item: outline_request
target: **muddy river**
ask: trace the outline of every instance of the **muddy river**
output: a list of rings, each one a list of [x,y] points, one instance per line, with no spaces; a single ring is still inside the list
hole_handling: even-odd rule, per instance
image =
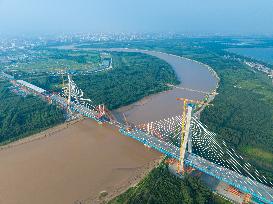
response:
[[[170,64],[175,71],[178,77],[181,82],[181,84],[169,91],[164,92],[150,96],[146,97],[140,101],[125,107],[120,108],[115,112],[120,113],[124,113],[128,121],[135,123],[140,123],[154,121],[162,119],[167,117],[174,116],[181,114],[182,109],[181,102],[176,100],[177,97],[181,97],[191,99],[196,99],[201,100],[205,97],[206,93],[202,93],[181,89],[179,87],[196,90],[204,92],[212,92],[216,87],[218,82],[218,78],[207,65],[201,64],[201,63],[177,56],[165,53],[152,51],[120,48],[116,48],[114,49],[106,49],[109,51],[135,52],[139,52],[157,57],[165,61]]]
[[[64,123],[64,128],[56,132],[48,133],[48,130],[39,134],[43,135],[52,135],[49,137],[39,137],[30,142],[28,141],[23,144],[17,145],[0,151],[0,204],[32,204],[37,203],[68,204],[89,203],[101,203],[104,199],[108,199],[120,193],[136,183],[155,166],[160,158],[160,154],[153,150],[148,149],[140,143],[119,133],[117,129],[106,124],[100,125],[90,119],[86,119],[67,127]],[[143,100],[129,106],[118,109],[116,112],[121,114],[123,111],[129,120],[135,122],[153,121],[166,117],[181,114],[181,105],[176,101],[176,97],[184,97],[194,99],[202,99],[205,94],[182,90],[179,87],[172,90],[144,98]],[[152,55],[161,58],[170,64],[176,72],[181,82],[180,87],[185,87],[209,92],[215,88],[218,80],[210,73],[206,66],[180,57],[152,51],[146,51],[122,49],[112,49],[112,51],[140,52]],[[106,198],[100,198],[100,193],[107,190]]]

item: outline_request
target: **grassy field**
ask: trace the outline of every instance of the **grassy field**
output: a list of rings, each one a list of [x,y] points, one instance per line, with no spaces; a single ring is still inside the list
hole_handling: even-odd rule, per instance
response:
[[[57,72],[63,69],[71,70],[76,71],[89,71],[96,70],[100,66],[101,60],[100,53],[95,51],[87,51],[67,50],[63,50],[54,48],[40,47],[41,48],[36,48],[24,54],[28,57],[22,57],[22,53],[18,52],[13,53],[13,57],[17,59],[6,65],[13,73],[19,72],[22,73],[35,74],[50,72]]]

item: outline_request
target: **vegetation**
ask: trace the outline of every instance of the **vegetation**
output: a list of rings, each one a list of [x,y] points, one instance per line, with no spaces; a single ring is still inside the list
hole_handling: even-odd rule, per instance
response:
[[[30,83],[35,84],[35,85],[44,89],[52,91],[59,92],[63,89],[62,88],[63,79],[67,78],[67,76],[62,76],[64,77],[57,75],[59,76],[54,76],[42,74],[41,75],[34,77],[25,76],[27,77],[22,77],[20,78]]]
[[[228,48],[227,43],[233,44],[238,41],[230,39],[215,39],[211,38],[207,39],[184,39],[145,43],[131,42],[129,46],[145,49],[152,49],[187,57],[202,62],[211,66],[221,78],[220,84],[219,93],[213,102],[214,106],[206,108],[201,116],[201,120],[207,125],[210,130],[218,134],[218,140],[224,140],[229,146],[234,148],[242,154],[246,160],[254,166],[265,176],[272,182],[273,180],[273,165],[272,161],[273,155],[273,101],[272,82],[263,74],[255,72],[243,63],[243,59],[250,60],[250,59],[224,51]],[[155,170],[137,186],[130,189],[110,202],[115,204],[120,203],[181,203],[181,195],[183,191],[181,187],[185,181],[180,183],[174,179],[172,175],[162,172],[156,174],[161,168]],[[112,47],[122,47],[121,43],[109,45]],[[220,199],[216,198],[212,202],[219,203],[224,202]],[[190,188],[191,184],[187,182],[186,189]],[[207,202],[211,202],[211,198],[206,196]],[[171,200],[178,196],[178,200]],[[165,202],[170,199],[172,202]],[[185,178],[189,180],[195,178]]]
[[[36,133],[47,128],[55,125],[59,123],[64,122],[64,115],[63,111],[57,108],[56,106],[48,104],[37,97],[30,95],[24,97],[17,95],[13,93],[9,90],[10,84],[6,82],[0,82],[0,144],[8,143],[27,136],[31,134]]]
[[[129,189],[124,193],[110,201],[109,204],[137,204],[141,203],[154,204],[163,204],[168,203],[177,204],[175,203],[195,204],[216,203],[223,204],[230,203],[215,195],[200,182],[198,178],[186,176],[183,180],[169,173],[167,166],[165,164],[161,164],[160,166],[154,169],[136,186]]]
[[[258,76],[246,69],[240,70],[227,70],[221,75],[222,81],[220,85],[219,94],[214,101],[214,107],[205,110],[201,118],[208,126],[212,130],[218,134],[220,138],[225,140],[231,147],[234,147],[243,154],[248,161],[253,164],[265,175],[272,180],[273,178],[273,163],[261,158],[261,154],[248,154],[245,149],[252,148],[268,151],[272,156],[273,136],[273,126],[272,91],[270,96],[269,85],[260,80],[261,81],[255,80]],[[242,83],[250,83],[250,86],[241,86]],[[259,84],[261,86],[254,88],[250,88],[255,84]]]
[[[113,69],[106,74],[102,73],[93,75],[79,76],[75,76],[74,79],[77,84],[85,93],[89,97],[97,104],[102,103],[106,104],[109,109],[114,109],[137,101],[148,95],[169,89],[165,84],[170,83],[175,84],[179,83],[174,72],[169,64],[155,57],[138,53],[122,53],[112,52],[113,62]]]
[[[253,71],[252,69],[243,63],[243,60],[255,61],[255,60],[228,52],[227,48],[236,47],[236,43],[244,42],[243,38],[237,39],[216,37],[214,38],[184,38],[168,40],[155,40],[141,42],[139,41],[127,43],[128,42],[113,42],[109,44],[95,43],[91,47],[124,47],[156,50],[174,54],[190,58],[202,62],[211,66],[217,73],[221,79],[218,94],[213,102],[214,106],[206,108],[201,116],[201,120],[207,125],[209,129],[217,134],[219,140],[225,140],[227,144],[241,153],[247,161],[254,165],[259,171],[273,182],[273,163],[268,161],[268,154],[273,155],[273,99],[272,82],[268,77],[261,73]],[[248,45],[245,47],[265,47],[272,46],[272,40],[266,38],[257,40],[261,43],[252,45]],[[249,148],[256,150],[256,154],[250,154]],[[258,62],[272,68],[272,65],[257,61]],[[85,45],[81,47],[89,47],[91,46]]]
[[[248,155],[248,157],[256,158],[259,159],[267,164],[269,164],[269,165],[273,163],[273,154],[270,152],[260,148],[254,148],[250,146],[246,146],[241,150],[245,153],[244,154]]]
[[[100,67],[101,59],[99,52],[95,51],[71,50],[60,49],[54,48],[49,48],[42,46],[31,49],[21,50],[14,51],[13,53],[7,53],[7,55],[11,55],[13,60],[11,60],[3,64],[1,64],[6,66],[10,69],[10,73],[16,77],[21,77],[21,75],[31,76],[35,76],[39,75],[44,74],[44,75],[49,73],[54,74],[58,72],[62,69],[69,68],[69,70],[78,71],[94,71]]]
[[[230,38],[203,38],[197,39],[186,39],[170,41],[160,44],[160,50],[187,57],[207,64],[215,70],[221,79],[219,86],[218,93],[213,102],[214,106],[206,108],[201,115],[201,121],[208,126],[210,130],[216,133],[219,140],[224,140],[229,146],[237,150],[250,163],[254,166],[265,176],[272,182],[273,180],[273,163],[268,160],[268,154],[273,155],[273,100],[272,81],[265,75],[259,72],[255,72],[249,67],[243,63],[243,60],[255,61],[248,58],[227,52],[228,44],[235,44],[239,42]],[[254,155],[245,150],[250,148],[260,152]],[[265,64],[269,67],[273,67],[269,64]],[[262,64],[266,63],[256,61]]]
[[[264,151],[273,156],[273,125],[273,99],[272,82],[263,75],[259,73],[255,73],[243,64],[239,62],[230,60],[222,62],[228,64],[225,66],[218,62],[220,64],[210,62],[219,74],[221,79],[219,94],[213,102],[214,106],[205,110],[201,116],[201,120],[213,131],[219,135],[219,139],[223,139],[232,147],[238,150],[248,161],[259,169],[262,174],[266,176],[269,180],[273,181],[273,163],[268,161],[265,156],[268,154],[263,154]],[[247,153],[245,150],[251,148],[258,150],[265,150],[255,155]],[[264,155],[264,159],[261,159],[261,156]]]
[[[209,65],[217,72],[221,79],[217,97],[213,102],[214,106],[206,108],[201,117],[202,122],[206,124],[210,130],[216,132],[219,140],[224,140],[228,145],[241,153],[247,161],[253,165],[272,182],[273,178],[273,164],[272,160],[273,150],[273,100],[272,83],[264,74],[256,73],[243,63],[243,59],[250,59],[230,53],[225,50],[236,45],[241,40],[228,38],[196,38],[186,39],[182,38],[171,40],[159,40],[140,42],[131,42],[92,43],[92,47],[128,47],[158,50],[194,59]],[[85,92],[87,96],[97,103],[104,103],[111,109],[137,101],[147,95],[167,89],[165,83],[178,83],[173,71],[169,65],[156,58],[142,54],[132,53],[120,53],[112,52],[114,69],[108,72],[82,76],[75,76],[74,80]],[[214,196],[195,178],[186,177],[183,181],[169,174],[165,166],[162,165],[155,169],[142,181],[135,187],[131,188],[125,193],[114,199],[109,203],[216,203],[225,202]],[[58,88],[58,84],[61,84],[61,78],[45,76],[32,79],[38,85],[50,87]],[[81,57],[77,56],[74,60],[78,64],[87,62]],[[273,43],[259,39],[259,46],[264,46]],[[0,126],[3,130],[3,120],[8,120],[0,113]],[[22,100],[34,100],[30,96]],[[0,112],[4,110],[0,105]],[[72,60],[69,56],[67,60]]]
[[[87,74],[77,74],[72,78],[84,92],[86,97],[92,99],[96,104],[105,103],[109,109],[114,109],[122,106],[127,105],[139,100],[148,95],[170,89],[166,84],[167,83],[178,84],[179,82],[173,70],[169,64],[162,60],[145,54],[137,53],[111,52],[111,56],[113,60],[113,70]],[[34,77],[30,77],[22,74],[20,78],[34,84],[47,90],[61,91],[62,77],[58,75],[50,75],[42,73],[44,74],[38,74]],[[66,76],[63,77],[66,81]]]
[[[106,73],[102,72],[97,74],[83,75],[75,76],[74,79],[84,91],[87,97],[90,97],[95,103],[105,103],[111,109],[116,108],[131,103],[140,99],[147,95],[168,89],[165,83],[178,83],[175,74],[170,65],[159,59],[147,55],[135,53],[113,53],[113,63],[114,69]],[[8,88],[9,84],[3,82],[0,87],[1,91],[0,120],[0,143],[13,141],[64,121],[63,115],[62,111],[55,107],[47,104],[37,97],[32,96],[28,96],[24,98],[13,93]],[[48,90],[60,91],[62,82],[62,76],[53,76],[42,73],[38,73],[33,77],[29,77],[28,74],[22,75],[20,78]],[[62,57],[57,54],[57,58]]]

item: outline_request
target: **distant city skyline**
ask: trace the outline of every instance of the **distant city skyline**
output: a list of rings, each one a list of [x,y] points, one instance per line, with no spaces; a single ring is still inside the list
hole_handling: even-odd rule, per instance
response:
[[[125,32],[144,32],[148,33],[157,32],[170,32],[199,35],[197,34],[250,35],[256,34],[263,35],[273,35],[273,0],[231,0],[227,1],[211,0],[204,1],[198,0],[139,0],[135,1],[131,0],[76,0],[78,1],[66,0],[0,0],[0,34],[32,34],[57,33],[110,32],[114,32],[118,33]]]

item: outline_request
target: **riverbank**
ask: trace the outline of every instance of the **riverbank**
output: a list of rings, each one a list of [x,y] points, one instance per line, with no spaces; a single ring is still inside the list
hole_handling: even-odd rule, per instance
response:
[[[129,52],[139,52],[157,57],[165,61],[171,65],[181,83],[174,88],[170,90],[148,96],[137,102],[127,106],[125,106],[115,110],[116,115],[121,115],[117,118],[122,118],[123,113],[129,122],[137,124],[153,121],[160,120],[164,118],[172,117],[181,114],[181,103],[175,99],[180,97],[197,100],[204,100],[206,97],[208,103],[212,102],[214,98],[219,85],[220,79],[216,72],[209,66],[200,62],[183,57],[167,53],[145,50],[122,48],[114,48],[110,49],[101,49],[106,51]],[[196,114],[198,117],[207,105],[206,103]],[[186,88],[196,90],[196,91],[191,91],[179,88]],[[206,92],[211,93],[211,94],[207,96]],[[201,91],[205,93],[198,92]]]
[[[85,118],[80,118],[75,120],[67,122],[64,123],[48,129],[46,130],[35,134],[21,139],[7,144],[3,145],[0,146],[0,151],[6,150],[11,148],[16,147],[20,145],[26,144],[34,141],[43,139],[44,138],[53,136],[57,133],[69,127],[70,126],[75,124],[79,122]]]
[[[137,183],[152,169],[158,164],[161,158],[159,153],[153,150],[147,148],[138,142],[131,139],[120,134],[117,129],[108,124],[98,125],[96,122],[89,119],[84,119],[67,126],[68,127],[59,126],[47,131],[52,133],[47,137],[32,137],[32,140],[22,142],[4,149],[0,153],[0,178],[1,182],[0,189],[0,203],[10,204],[51,203],[65,204],[80,201],[83,203],[99,203],[116,196]],[[103,191],[107,192],[106,197],[100,197]]]
[[[0,179],[2,184],[0,188],[0,200],[4,200],[6,204],[25,203],[71,203],[71,201],[78,203],[101,203],[107,201],[125,191],[130,187],[135,185],[145,177],[150,170],[157,166],[160,161],[160,154],[154,150],[148,149],[140,143],[124,136],[119,133],[118,130],[107,124],[99,125],[94,121],[86,119],[84,120],[75,121],[70,125],[64,124],[26,139],[10,144],[0,152],[0,162],[3,166],[0,169]],[[174,114],[180,114],[181,110],[180,104],[176,101],[176,97],[202,98],[204,95],[183,90],[177,89],[163,92],[149,96],[134,104],[121,108],[119,111],[127,116],[131,122],[141,122],[155,120],[170,116]],[[215,88],[216,80],[201,78],[207,76],[211,77],[211,72],[200,63],[197,67],[196,62],[187,59],[181,61],[182,57],[162,53],[158,56],[168,61],[179,74],[182,82],[180,86],[189,85],[186,87],[207,91]],[[197,74],[198,83],[190,77]],[[20,173],[16,172],[20,168]],[[12,188],[16,185],[16,189]]]

